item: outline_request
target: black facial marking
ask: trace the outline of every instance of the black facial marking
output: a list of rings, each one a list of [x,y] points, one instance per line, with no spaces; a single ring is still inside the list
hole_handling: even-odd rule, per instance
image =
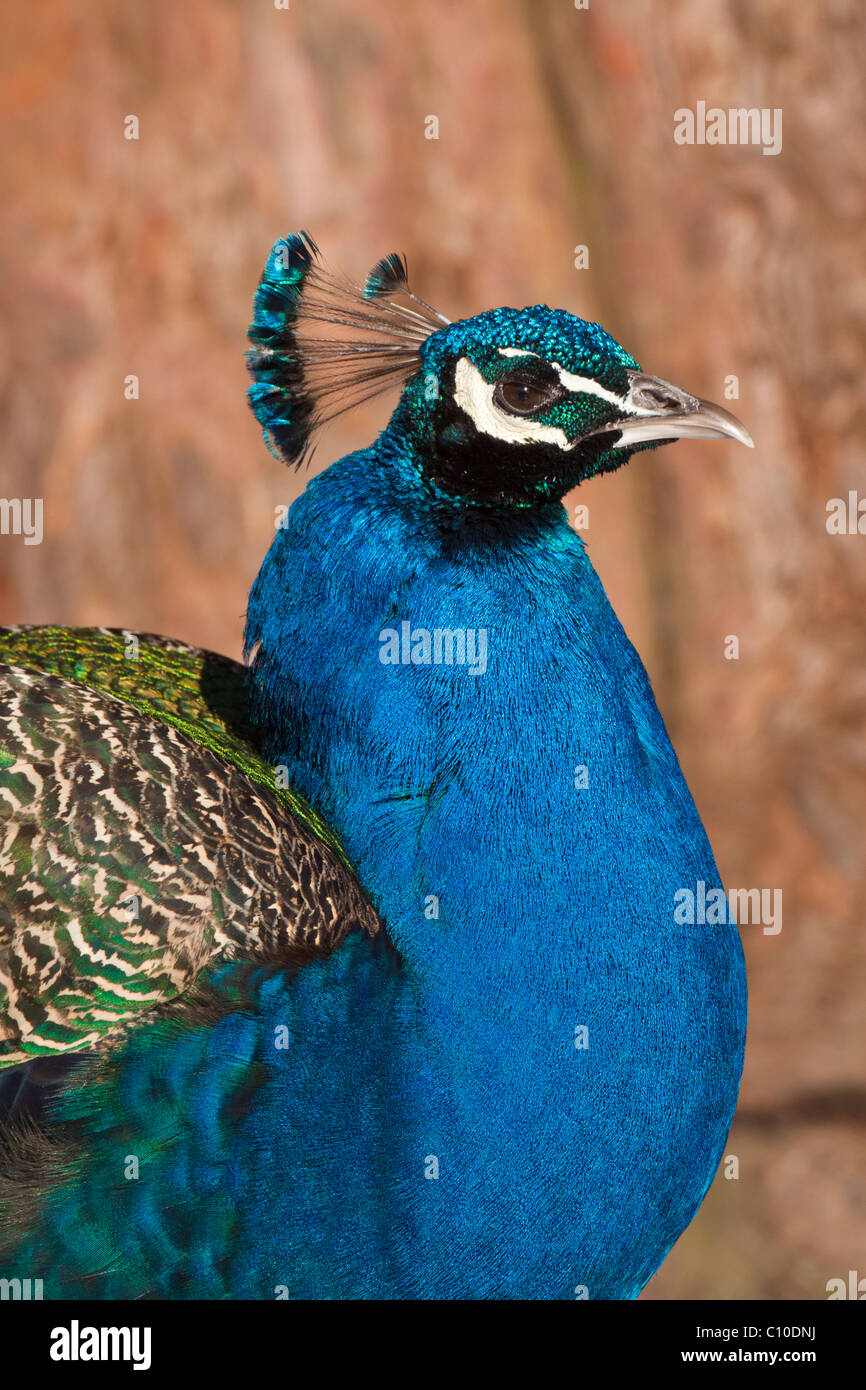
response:
[[[449,364],[442,376],[430,447],[425,451],[422,465],[425,476],[441,491],[465,503],[496,511],[536,506],[543,501],[558,501],[583,479],[618,466],[627,456],[610,452],[620,436],[617,432],[589,435],[565,451],[549,441],[514,443],[479,432],[471,418],[454,404],[455,364]],[[566,393],[554,369],[541,361],[526,375],[523,366],[503,374],[502,381],[514,382],[527,376],[534,387]]]
[[[559,500],[583,478],[598,471],[597,462],[617,438],[617,434],[590,437],[566,452],[549,445],[529,443],[517,446],[451,423],[437,436],[435,448],[425,470],[437,487],[452,495],[480,505],[508,508],[535,504],[540,500]]]

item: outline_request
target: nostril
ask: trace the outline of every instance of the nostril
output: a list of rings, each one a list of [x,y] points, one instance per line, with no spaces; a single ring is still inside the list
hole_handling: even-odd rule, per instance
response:
[[[655,412],[687,412],[694,409],[696,405],[695,399],[671,384],[657,378],[633,379],[629,398],[631,404],[637,408]]]
[[[641,394],[641,403],[651,408],[664,409],[674,408],[680,404],[679,400],[670,392],[661,388],[647,388]]]

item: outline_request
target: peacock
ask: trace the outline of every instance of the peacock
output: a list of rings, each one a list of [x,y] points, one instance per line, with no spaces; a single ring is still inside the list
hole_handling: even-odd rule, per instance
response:
[[[405,257],[386,255],[360,284],[329,270],[307,232],[276,241],[256,291],[249,337],[250,404],[273,453],[298,468],[330,418],[391,387],[400,397],[379,439],[315,475],[278,527],[248,599],[244,665],[163,637],[102,628],[5,628],[0,640],[0,1265],[7,1276],[42,1278],[45,1298],[440,1299],[635,1299],[697,1211],[721,1159],[737,1100],[747,1022],[744,959],[735,922],[683,926],[674,911],[682,889],[721,886],[717,866],[642,666],[562,505],[571,489],[675,438],[752,440],[730,412],[647,373],[600,325],[546,306],[495,309],[452,323],[410,290]]]

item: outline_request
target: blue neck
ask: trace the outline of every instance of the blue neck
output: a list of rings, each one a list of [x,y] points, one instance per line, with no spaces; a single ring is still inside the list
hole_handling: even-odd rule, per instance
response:
[[[614,615],[580,540],[558,504],[505,517],[461,513],[431,494],[401,436],[386,432],[373,448],[340,461],[312,482],[274,541],[250,597],[247,637],[261,647],[253,669],[253,703],[267,749],[338,831],[408,965],[453,990],[455,981],[530,978],[551,989],[583,949],[589,919],[595,944],[608,938],[619,951],[625,920],[634,952],[647,948],[670,928],[675,890],[696,880],[718,881],[712,855],[652,696],[642,665]],[[406,663],[405,622],[412,634],[456,630],[486,635],[486,671],[472,675],[469,665],[426,663],[423,636]],[[382,664],[383,631],[399,639],[399,663]]]

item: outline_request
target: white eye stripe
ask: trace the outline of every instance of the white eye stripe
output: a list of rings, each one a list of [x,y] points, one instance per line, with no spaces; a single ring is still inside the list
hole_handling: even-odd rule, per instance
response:
[[[620,411],[639,415],[652,413],[632,405],[628,399],[606,389],[594,379],[577,375],[569,372],[556,362],[550,360],[549,365],[558,373],[561,384],[569,391],[591,394],[617,406]],[[507,357],[533,357],[548,362],[534,351],[508,347],[498,349],[500,355]]]
[[[545,425],[531,418],[510,415],[498,408],[493,401],[495,383],[488,383],[468,357],[458,359],[455,369],[455,403],[468,414],[479,431],[509,443],[548,442],[565,451],[573,446],[561,428]],[[605,388],[593,378],[588,378],[569,372],[558,363],[544,358],[533,350],[510,347],[497,349],[503,357],[531,357],[545,362],[557,372],[561,384],[567,391],[593,395],[615,406],[623,414],[650,418],[664,412],[634,404],[628,396],[624,398]],[[627,447],[623,442],[613,447]]]
[[[472,420],[479,432],[509,443],[548,442],[564,450],[571,448],[570,442],[562,429],[545,425],[536,420],[509,415],[498,409],[492,401],[496,383],[488,383],[469,358],[463,357],[456,362],[454,401]]]

